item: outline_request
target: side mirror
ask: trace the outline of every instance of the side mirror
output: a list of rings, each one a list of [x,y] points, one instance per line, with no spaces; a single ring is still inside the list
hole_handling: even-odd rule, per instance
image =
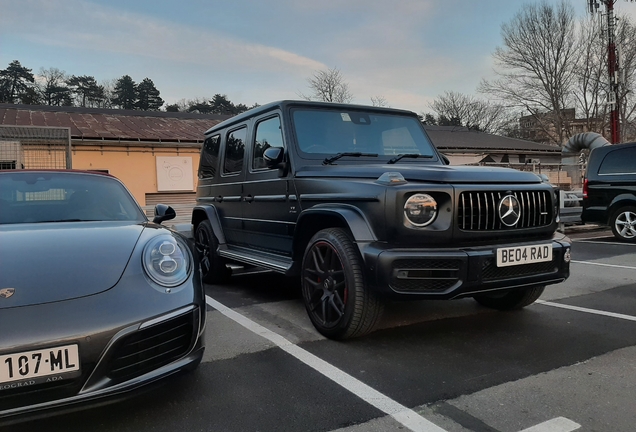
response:
[[[164,221],[173,219],[176,217],[176,213],[174,209],[168,205],[162,204],[157,204],[154,211],[155,217],[154,215],[153,222],[159,224],[160,224]]]
[[[450,161],[446,155],[440,153],[441,158],[445,165],[450,165]]]
[[[284,147],[270,147],[265,150],[263,154],[263,158],[266,164],[269,169],[275,169],[284,168],[284,161],[283,163],[284,155]]]

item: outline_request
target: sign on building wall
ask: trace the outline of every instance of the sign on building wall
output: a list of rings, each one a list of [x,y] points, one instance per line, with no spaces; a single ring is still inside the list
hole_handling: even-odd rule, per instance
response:
[[[194,188],[193,177],[192,157],[172,157],[156,156],[157,176],[157,187],[159,192],[164,191],[193,191]]]

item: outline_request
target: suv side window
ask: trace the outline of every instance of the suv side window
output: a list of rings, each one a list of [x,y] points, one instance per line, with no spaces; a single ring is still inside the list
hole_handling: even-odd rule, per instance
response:
[[[599,175],[629,174],[636,173],[636,147],[632,147],[630,148],[618,149],[608,153],[602,162],[599,171]]]
[[[232,174],[239,173],[242,168],[245,150],[245,145],[247,130],[246,126],[241,128],[242,129],[235,130],[229,133],[226,140],[225,148],[225,152],[223,174]]]
[[[198,175],[199,178],[213,178],[216,173],[220,144],[220,135],[215,135],[205,139],[201,156]]]
[[[256,125],[256,131],[252,155],[252,162],[251,166],[253,170],[257,170],[267,168],[263,158],[263,154],[265,150],[271,147],[283,147],[283,141],[281,128],[280,117],[276,116],[260,122]]]

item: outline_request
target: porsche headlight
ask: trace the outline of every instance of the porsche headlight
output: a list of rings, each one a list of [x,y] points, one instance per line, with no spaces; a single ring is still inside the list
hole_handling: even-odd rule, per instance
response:
[[[437,203],[433,197],[427,194],[419,193],[410,197],[406,202],[404,206],[404,215],[408,224],[418,228],[424,227],[430,224],[435,220],[437,213]]]
[[[185,250],[185,246],[181,245],[175,238],[169,235],[161,235],[149,241],[144,248],[143,257],[143,265],[146,272],[151,279],[162,286],[170,287],[174,287],[183,283],[188,277],[190,269],[190,262],[189,253]]]

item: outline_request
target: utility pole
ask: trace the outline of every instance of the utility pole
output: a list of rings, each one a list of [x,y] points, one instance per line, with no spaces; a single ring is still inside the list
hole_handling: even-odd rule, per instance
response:
[[[604,4],[606,8],[608,51],[608,64],[609,86],[608,102],[611,106],[610,117],[611,141],[613,144],[620,143],[620,89],[618,77],[619,77],[619,64],[616,52],[615,29],[616,31],[616,19],[614,15],[614,5],[618,0],[588,0],[588,4],[590,13],[594,13],[598,11],[599,5],[599,1]]]

